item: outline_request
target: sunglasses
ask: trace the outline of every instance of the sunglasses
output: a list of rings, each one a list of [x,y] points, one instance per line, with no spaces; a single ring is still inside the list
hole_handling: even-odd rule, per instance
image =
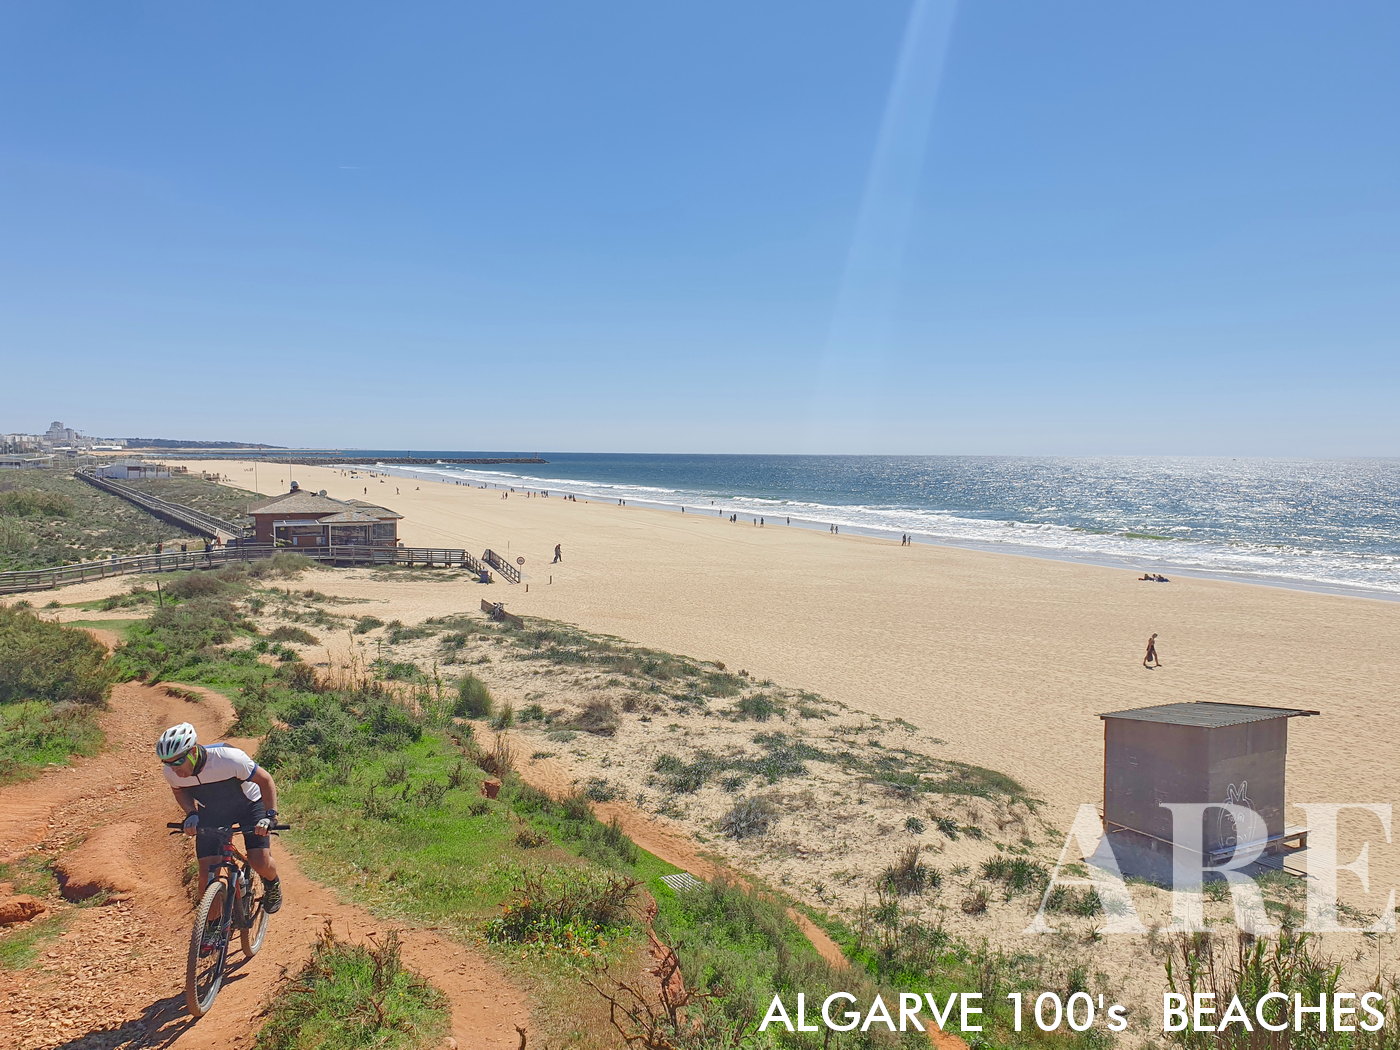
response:
[[[194,755],[194,751],[192,750],[180,756],[174,758],[161,760],[163,764],[174,767],[183,764]]]

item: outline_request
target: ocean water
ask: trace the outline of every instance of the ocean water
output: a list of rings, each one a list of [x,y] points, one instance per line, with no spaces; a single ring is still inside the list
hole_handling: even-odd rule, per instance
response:
[[[546,465],[395,467],[392,472],[437,479],[535,489],[720,515],[762,516],[770,523],[881,535],[912,534],[916,541],[1080,561],[1144,571],[1201,575],[1293,587],[1400,599],[1400,459],[1299,460],[1169,457],[776,456],[545,453]],[[414,451],[414,456],[454,457],[511,454]]]

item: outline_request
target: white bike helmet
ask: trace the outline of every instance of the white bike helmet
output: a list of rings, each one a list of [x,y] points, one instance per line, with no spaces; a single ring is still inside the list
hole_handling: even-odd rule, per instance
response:
[[[189,751],[197,744],[197,734],[195,729],[190,723],[181,723],[165,730],[158,739],[156,746],[157,757],[163,761],[168,761]]]

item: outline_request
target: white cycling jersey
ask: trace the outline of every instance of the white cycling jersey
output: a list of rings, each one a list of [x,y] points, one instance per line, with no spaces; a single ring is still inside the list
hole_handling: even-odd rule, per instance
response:
[[[191,776],[180,776],[168,765],[163,766],[164,775],[171,787],[189,791],[203,808],[215,810],[226,810],[241,804],[238,793],[249,802],[261,801],[261,789],[250,780],[258,768],[255,761],[242,750],[223,743],[217,743],[204,748],[204,759]]]

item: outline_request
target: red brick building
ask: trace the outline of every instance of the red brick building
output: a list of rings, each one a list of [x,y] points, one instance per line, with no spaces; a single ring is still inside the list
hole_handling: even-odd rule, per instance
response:
[[[254,523],[255,543],[291,547],[340,545],[390,547],[397,546],[397,522],[403,516],[387,509],[361,500],[340,501],[326,496],[324,492],[313,493],[294,487],[290,492],[254,505],[248,512]]]

